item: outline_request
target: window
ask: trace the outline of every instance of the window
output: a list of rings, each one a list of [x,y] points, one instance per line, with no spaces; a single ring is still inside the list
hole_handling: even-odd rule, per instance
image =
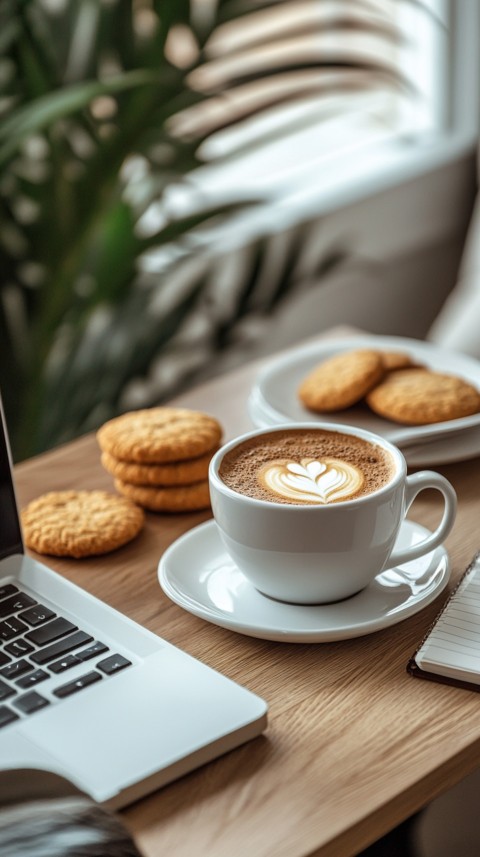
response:
[[[199,150],[207,162],[192,178],[196,201],[252,198],[264,200],[264,208],[241,218],[247,234],[253,235],[262,228],[280,230],[306,217],[326,212],[331,208],[450,161],[473,148],[479,128],[479,63],[480,9],[474,0],[355,0],[301,0],[267,3],[256,0],[247,15],[218,26],[205,48],[206,61],[192,73],[190,83],[210,96],[208,100],[182,112],[172,124],[178,134],[203,134],[206,138]],[[184,194],[177,195],[179,206],[187,205]]]

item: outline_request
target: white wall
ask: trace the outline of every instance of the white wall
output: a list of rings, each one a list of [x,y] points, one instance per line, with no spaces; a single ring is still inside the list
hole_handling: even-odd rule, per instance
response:
[[[351,260],[323,283],[304,283],[305,292],[291,299],[274,320],[276,347],[281,335],[292,340],[336,324],[351,323],[372,332],[424,338],[455,282],[474,202],[476,181],[474,152],[459,160],[333,212],[324,218],[319,225],[323,244],[338,242],[351,248]]]

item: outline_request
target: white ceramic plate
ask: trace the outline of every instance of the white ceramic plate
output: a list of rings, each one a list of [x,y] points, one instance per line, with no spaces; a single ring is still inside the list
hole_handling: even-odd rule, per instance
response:
[[[216,625],[246,635],[274,641],[302,643],[318,643],[363,636],[395,624],[412,615],[433,601],[444,590],[450,575],[449,557],[444,548],[440,547],[421,558],[382,573],[364,590],[351,598],[333,604],[306,606],[281,603],[261,594],[246,580],[225,551],[214,521],[209,521],[191,530],[171,545],[160,560],[158,574],[161,587],[171,600],[192,614]],[[429,531],[412,521],[404,521],[398,540],[399,546],[404,547],[425,538]]]
[[[427,467],[467,460],[480,455],[480,428],[463,429],[460,434],[453,437],[439,435],[439,438],[417,445],[406,446],[402,451],[409,466],[416,467]]]
[[[376,337],[372,344],[372,337],[356,337],[302,346],[281,357],[272,360],[259,374],[251,391],[248,404],[249,413],[254,425],[261,428],[294,422],[335,422],[359,426],[379,434],[402,448],[409,463],[424,465],[469,458],[480,453],[480,413],[459,419],[423,426],[405,427],[377,416],[365,404],[334,413],[317,415],[307,410],[298,399],[297,390],[302,379],[320,362],[342,351],[372,347],[385,350],[406,352],[415,360],[433,370],[458,375],[473,384],[480,389],[480,362],[467,356],[438,347],[422,341],[395,337]],[[467,443],[462,443],[462,434],[465,430],[479,428],[479,433],[471,432]],[[429,443],[443,440],[443,444],[429,450]],[[416,461],[409,461],[409,445],[412,452],[410,458]]]

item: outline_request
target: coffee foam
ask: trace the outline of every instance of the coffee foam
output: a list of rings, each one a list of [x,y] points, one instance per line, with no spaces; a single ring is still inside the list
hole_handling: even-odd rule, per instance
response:
[[[219,470],[219,474],[224,483],[237,492],[254,498],[288,504],[327,504],[354,499],[374,492],[389,482],[396,470],[392,456],[382,447],[352,435],[318,429],[292,429],[268,433],[249,439],[230,450],[224,457]]]
[[[357,494],[364,482],[364,477],[361,471],[355,466],[334,458],[324,458],[320,461],[313,459],[301,459],[301,461],[273,462],[263,467],[259,472],[258,476],[260,483],[277,496],[295,503],[304,501],[325,504],[340,500],[347,500]]]

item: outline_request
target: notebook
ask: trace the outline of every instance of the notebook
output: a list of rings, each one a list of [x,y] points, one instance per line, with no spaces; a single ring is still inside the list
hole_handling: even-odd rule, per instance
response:
[[[463,575],[417,650],[407,665],[407,669],[411,675],[456,685],[480,691],[480,553],[477,553]]]
[[[42,769],[65,778],[98,802],[113,808],[125,805],[260,734],[267,724],[267,706],[264,700],[185,653],[63,578],[46,565],[25,554],[16,501],[7,431],[0,398],[0,769]]]

